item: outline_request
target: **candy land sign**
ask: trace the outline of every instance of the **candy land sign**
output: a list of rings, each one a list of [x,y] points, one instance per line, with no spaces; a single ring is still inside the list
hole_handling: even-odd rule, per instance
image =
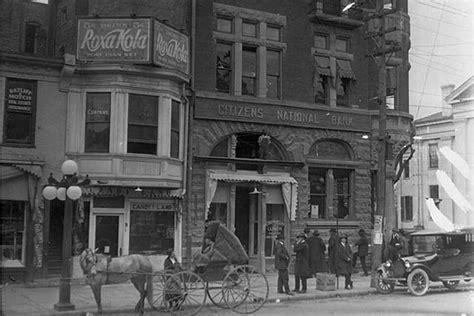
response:
[[[154,27],[154,63],[167,68],[177,69],[186,74],[189,74],[189,40],[187,36],[155,20]]]
[[[150,53],[151,48],[150,44],[151,32],[151,19],[147,18],[128,19],[120,18],[115,19],[79,19],[78,26],[77,59],[83,61],[105,61],[109,62],[120,61],[147,63],[151,62]]]

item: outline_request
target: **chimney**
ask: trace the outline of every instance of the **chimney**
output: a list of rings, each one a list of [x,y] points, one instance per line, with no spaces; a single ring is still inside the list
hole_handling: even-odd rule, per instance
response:
[[[449,85],[445,85],[441,86],[442,100],[442,116],[448,116],[452,115],[452,109],[451,105],[446,102],[446,97],[454,90],[455,86],[454,84],[447,84]]]

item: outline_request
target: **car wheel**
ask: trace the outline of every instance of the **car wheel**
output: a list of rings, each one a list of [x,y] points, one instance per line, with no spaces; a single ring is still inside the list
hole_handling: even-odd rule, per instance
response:
[[[429,288],[429,278],[427,272],[422,269],[418,268],[416,269],[415,269],[409,274],[407,279],[407,283],[409,290],[413,295],[420,296],[425,295]]]
[[[448,289],[455,289],[458,285],[460,281],[458,280],[453,280],[451,281],[444,281],[442,282],[444,286]]]
[[[376,276],[376,281],[375,279],[376,284],[376,288],[379,293],[386,294],[392,293],[394,290],[395,285],[395,281],[387,281],[383,280],[382,272],[378,272]]]

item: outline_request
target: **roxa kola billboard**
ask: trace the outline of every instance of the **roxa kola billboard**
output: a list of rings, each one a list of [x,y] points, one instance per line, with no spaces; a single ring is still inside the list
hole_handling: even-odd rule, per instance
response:
[[[178,70],[189,75],[189,40],[188,36],[152,18],[83,18],[78,20],[77,60],[87,62],[124,62],[148,64],[153,63],[164,67]]]

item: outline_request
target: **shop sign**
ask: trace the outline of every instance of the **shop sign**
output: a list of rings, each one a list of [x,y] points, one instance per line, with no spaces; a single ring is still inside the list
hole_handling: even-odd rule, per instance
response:
[[[131,201],[130,204],[130,210],[133,211],[175,211],[175,204],[173,200],[153,201],[141,200],[139,201]]]
[[[117,61],[140,62],[146,63],[151,61],[150,56],[151,19],[147,18],[128,19],[122,18],[114,19],[79,19],[78,26],[77,59],[83,61],[105,61],[112,62]]]
[[[36,81],[16,80],[12,80],[10,79],[6,81],[6,88],[5,99],[7,111],[26,113],[32,113],[35,106],[36,100]]]
[[[196,106],[195,115],[196,118],[250,122],[316,128],[347,130],[369,131],[371,124],[369,115],[365,115],[357,113],[348,113],[325,110],[290,107],[287,106],[247,103],[235,101],[226,101],[214,99],[196,99],[200,106]]]
[[[189,40],[187,36],[155,20],[154,27],[154,63],[164,67],[176,69],[187,74],[189,73]]]

